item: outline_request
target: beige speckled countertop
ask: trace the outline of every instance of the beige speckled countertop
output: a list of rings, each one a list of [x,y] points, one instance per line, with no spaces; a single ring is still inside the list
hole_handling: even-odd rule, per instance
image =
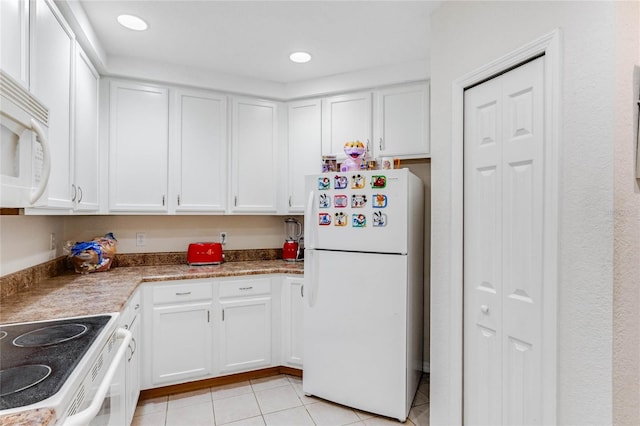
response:
[[[171,265],[120,267],[113,268],[109,271],[82,275],[70,272],[45,280],[34,287],[3,299],[0,308],[0,324],[43,320],[106,313],[119,312],[139,285],[144,282],[266,274],[303,274],[303,262],[288,262],[281,260],[259,260],[253,261],[228,262],[220,265],[208,266]]]

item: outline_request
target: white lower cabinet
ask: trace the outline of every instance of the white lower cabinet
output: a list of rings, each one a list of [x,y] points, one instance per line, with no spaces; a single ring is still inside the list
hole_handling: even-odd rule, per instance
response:
[[[135,342],[142,342],[139,354],[141,389],[148,389],[281,365],[297,368],[302,367],[302,276],[287,276],[275,274],[269,275],[181,280],[145,283],[142,290],[143,306],[142,334]]]
[[[153,299],[151,332],[149,350],[151,370],[151,385],[173,384],[209,376],[213,373],[212,350],[212,323],[211,318],[213,307],[211,281],[185,280],[153,285],[152,292]]]
[[[302,276],[296,277],[292,277],[288,276],[283,279],[282,292],[282,319],[281,323],[282,327],[282,360],[284,364],[294,367],[301,368],[303,363],[303,302],[304,280]]]
[[[221,374],[271,366],[272,329],[271,296],[271,278],[257,278],[226,281],[219,283],[219,300],[220,320],[217,333],[218,341],[217,348]]]

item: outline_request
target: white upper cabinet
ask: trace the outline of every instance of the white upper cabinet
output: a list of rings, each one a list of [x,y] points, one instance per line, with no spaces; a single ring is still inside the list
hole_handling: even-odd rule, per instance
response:
[[[377,91],[376,93],[375,136],[372,144],[374,157],[383,156],[390,156],[404,158],[412,158],[428,156],[430,152],[429,145],[429,86],[427,82],[423,84],[405,85]]]
[[[29,88],[29,0],[0,1],[0,62],[2,69],[17,81],[21,83],[25,88]]]
[[[100,172],[99,168],[98,109],[99,75],[80,46],[76,46],[75,75],[74,130],[74,175],[72,188],[73,192],[72,197],[77,211],[97,211],[99,207],[99,186]]]
[[[72,192],[72,135],[71,124],[72,74],[74,57],[75,37],[52,1],[43,0],[30,4],[35,10],[31,10],[32,18],[31,37],[30,86],[32,93],[49,108],[50,119],[48,132],[51,154],[51,172],[48,185],[48,197],[47,207],[73,209]]]
[[[156,86],[117,81],[111,81],[110,94],[109,151],[109,210],[117,212],[167,212],[168,165],[168,89]]]
[[[175,90],[173,94],[172,113],[171,118],[172,136],[170,146],[170,174],[172,189],[170,200],[170,212],[191,212],[224,213],[226,208],[228,180],[227,176],[228,150],[227,111],[227,96],[198,91]]]
[[[319,99],[288,103],[288,174],[287,183],[288,190],[287,213],[300,213],[304,212],[305,195],[304,178],[306,174],[318,173],[321,169],[321,103]]]
[[[369,147],[372,136],[372,92],[362,92],[326,98],[322,100],[322,155],[336,154],[339,162],[345,159],[344,148],[345,142],[359,140]]]
[[[231,161],[231,189],[230,212],[235,213],[277,213],[278,185],[277,119],[278,107],[276,103],[248,98],[233,98],[233,127]]]

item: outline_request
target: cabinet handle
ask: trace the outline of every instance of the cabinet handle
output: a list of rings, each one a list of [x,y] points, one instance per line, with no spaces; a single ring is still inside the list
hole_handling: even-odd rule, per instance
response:
[[[177,292],[175,293],[177,297],[178,296],[189,295],[191,294],[190,290],[189,292]]]
[[[207,321],[209,324],[210,320],[210,310],[207,310]]]
[[[381,137],[379,140],[379,148],[382,152],[383,148],[383,140]]]
[[[292,205],[292,198],[290,194],[289,199],[289,201],[288,202],[290,208]]]
[[[131,349],[131,353],[127,361],[128,362],[130,362],[132,359],[137,349],[137,343],[135,339],[133,337],[129,345],[129,349]],[[133,349],[131,345],[131,344],[133,344]]]
[[[73,191],[72,200],[70,201],[75,202],[77,194],[77,190],[75,184],[72,184],[72,189]]]
[[[162,206],[165,206],[165,195],[163,195],[162,198]]]
[[[178,195],[177,198],[177,205],[180,206],[180,195]]]
[[[240,287],[239,290],[250,290],[254,287],[250,286],[248,287]]]
[[[83,197],[83,192],[80,186],[78,186],[78,195],[79,193],[78,199],[78,203],[80,203],[82,201]]]
[[[366,147],[366,151],[367,153],[371,152],[370,140],[368,138],[367,140]]]
[[[222,321],[224,321],[225,317],[224,312],[225,312],[223,308],[222,313]]]
[[[301,285],[301,297],[305,298],[304,297],[304,285]]]
[[[137,303],[134,308],[134,310],[138,310],[140,308],[140,304],[138,303]]]
[[[238,195],[234,196],[234,207],[237,207],[237,196]]]

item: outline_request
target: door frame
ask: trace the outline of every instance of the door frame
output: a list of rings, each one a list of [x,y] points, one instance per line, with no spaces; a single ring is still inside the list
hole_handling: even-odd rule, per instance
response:
[[[540,56],[544,54],[544,131],[545,135],[544,166],[544,221],[543,262],[545,266],[543,277],[544,288],[543,313],[543,364],[547,367],[543,373],[543,385],[544,393],[542,401],[544,409],[542,424],[556,424],[557,364],[557,315],[558,265],[559,181],[561,130],[561,89],[561,31],[557,29],[455,80],[452,85],[452,132],[450,165],[452,190],[451,203],[451,251],[450,260],[451,282],[449,293],[451,320],[449,352],[451,356],[450,377],[449,420],[458,424],[463,424],[463,315],[464,311],[463,270],[464,181],[463,177],[464,155],[464,90]]]

